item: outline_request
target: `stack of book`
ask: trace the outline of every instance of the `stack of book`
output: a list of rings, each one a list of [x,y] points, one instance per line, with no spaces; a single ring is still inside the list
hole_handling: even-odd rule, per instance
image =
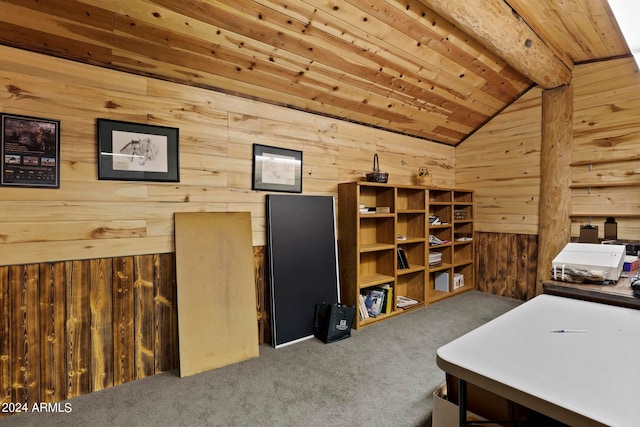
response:
[[[390,207],[386,206],[370,207],[364,205],[360,205],[359,210],[360,214],[389,214],[391,211]]]
[[[438,216],[434,215],[430,215],[429,218],[429,224],[433,226],[438,225],[447,225],[448,223],[444,221],[441,220]]]
[[[359,304],[360,320],[370,318],[374,318],[383,313],[390,313],[393,309],[393,288],[390,283],[375,287],[367,288],[360,291],[359,300]]]
[[[442,264],[442,253],[440,252],[432,251],[434,252],[429,252],[429,266],[432,267],[438,266]]]
[[[359,212],[362,214],[375,214],[376,212],[376,207],[368,207],[364,205],[360,205]]]

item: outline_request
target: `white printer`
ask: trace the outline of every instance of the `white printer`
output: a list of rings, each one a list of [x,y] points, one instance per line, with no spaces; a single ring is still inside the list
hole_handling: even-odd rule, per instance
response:
[[[605,245],[588,243],[568,243],[564,248],[554,259],[552,263],[551,278],[555,280],[570,281],[581,281],[585,280],[594,281],[618,281],[623,268],[626,250],[625,245],[613,245],[609,244]]]

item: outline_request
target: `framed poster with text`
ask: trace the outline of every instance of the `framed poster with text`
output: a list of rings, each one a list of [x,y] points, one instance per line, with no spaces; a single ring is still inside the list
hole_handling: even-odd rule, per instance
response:
[[[9,114],[2,114],[0,118],[1,122],[1,152],[2,160],[1,185],[10,186],[60,188],[60,121],[48,119]]]

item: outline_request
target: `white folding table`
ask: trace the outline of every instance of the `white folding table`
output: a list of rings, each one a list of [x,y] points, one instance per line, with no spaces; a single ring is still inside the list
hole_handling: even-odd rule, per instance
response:
[[[438,349],[437,364],[442,370],[460,379],[460,389],[463,394],[468,382],[572,426],[640,426],[640,340],[640,310],[542,294]],[[461,396],[460,407],[462,426],[466,415],[464,396]]]

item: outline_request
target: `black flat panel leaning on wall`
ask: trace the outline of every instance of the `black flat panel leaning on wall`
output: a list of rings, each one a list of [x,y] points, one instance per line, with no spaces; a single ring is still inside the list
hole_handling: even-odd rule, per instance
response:
[[[266,195],[267,243],[271,305],[272,346],[276,347],[313,336],[315,305],[320,302],[334,303],[339,300],[339,293],[334,198],[330,196]]]

